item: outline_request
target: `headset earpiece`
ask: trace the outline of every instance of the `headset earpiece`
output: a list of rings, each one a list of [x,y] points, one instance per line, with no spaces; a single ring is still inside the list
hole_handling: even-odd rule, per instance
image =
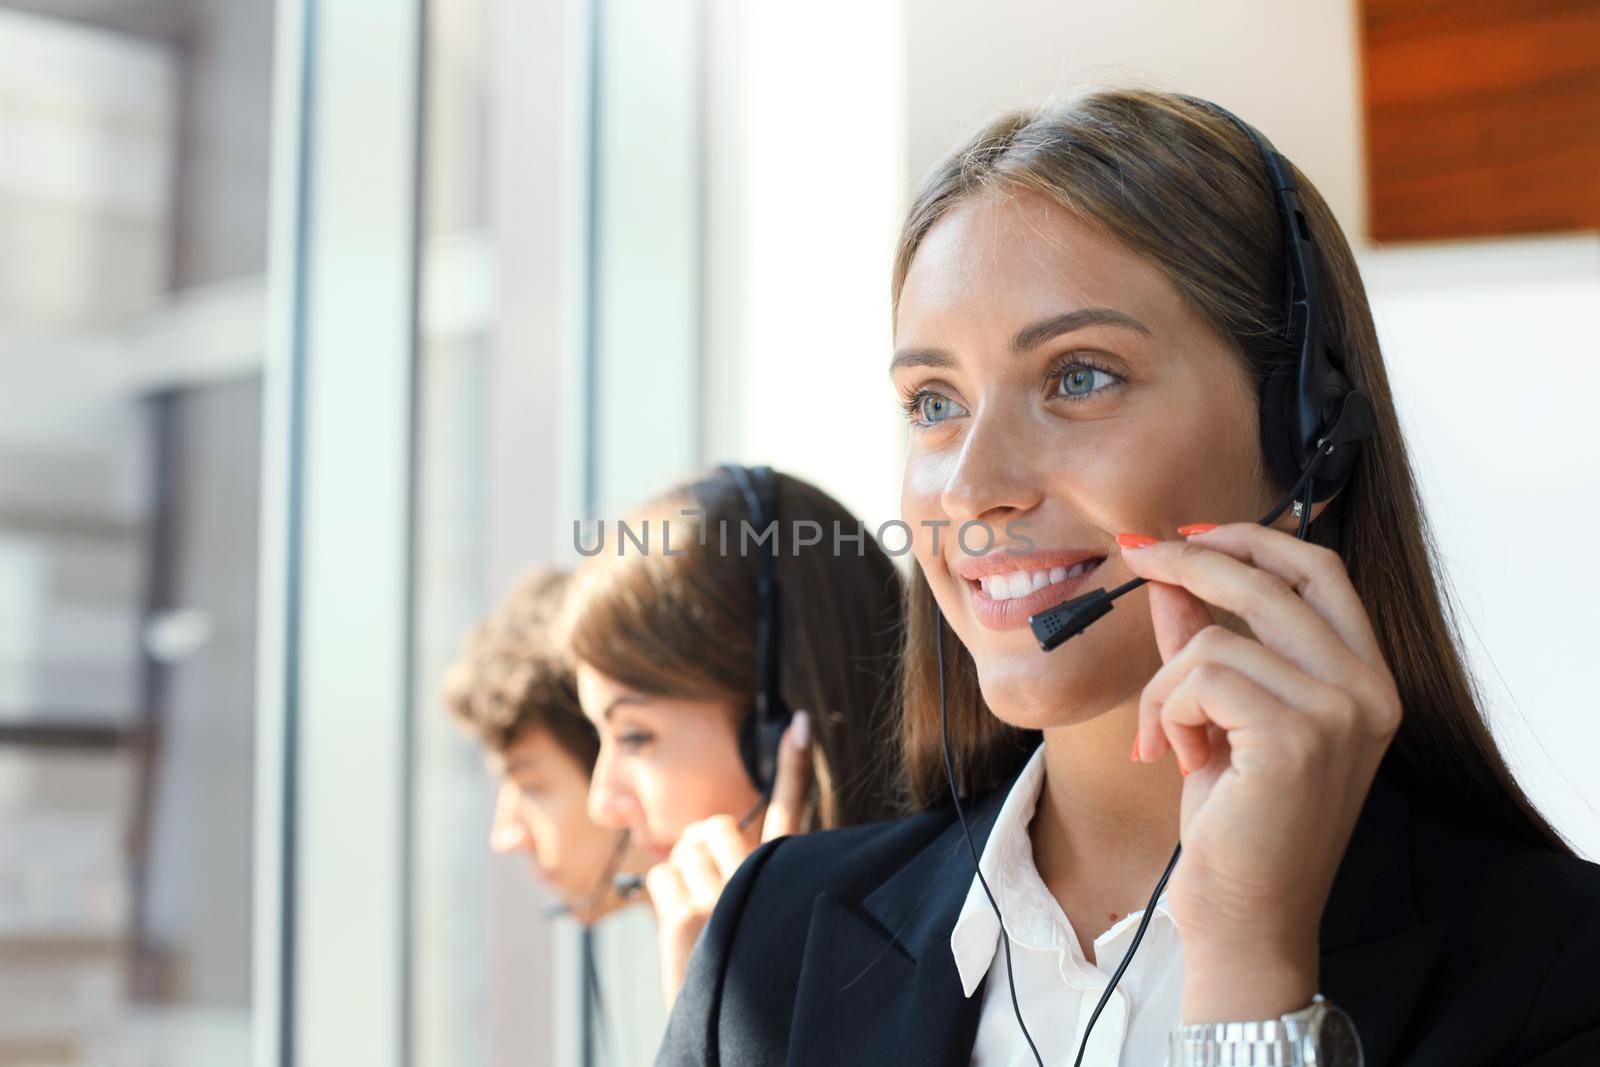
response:
[[[1278,484],[1286,487],[1292,485],[1299,479],[1301,468],[1297,459],[1296,430],[1289,418],[1294,408],[1295,368],[1289,363],[1274,370],[1262,388],[1260,400],[1260,442],[1269,472]]]
[[[787,728],[789,716],[788,710],[780,705],[780,714],[764,717],[753,711],[747,715],[741,725],[739,739],[739,751],[746,771],[754,785],[764,794],[769,794],[775,780],[777,756],[784,732]]]

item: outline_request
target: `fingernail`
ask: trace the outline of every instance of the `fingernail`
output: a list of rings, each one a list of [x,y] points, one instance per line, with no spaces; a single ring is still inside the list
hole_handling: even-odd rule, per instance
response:
[[[793,716],[791,740],[797,749],[804,750],[808,747],[810,736],[809,718],[805,711],[796,711]]]
[[[1140,762],[1139,736],[1136,731],[1133,741],[1131,756],[1130,758],[1132,762]]]
[[[1180,526],[1177,531],[1181,536],[1186,537],[1207,532],[1217,528],[1217,524],[1209,523],[1198,523]]]
[[[1130,533],[1119,533],[1116,538],[1119,545],[1124,548],[1131,549],[1146,547],[1157,543],[1157,539],[1140,534]]]
[[[1186,776],[1190,773],[1181,757],[1176,755],[1176,752],[1174,753],[1181,775]]]

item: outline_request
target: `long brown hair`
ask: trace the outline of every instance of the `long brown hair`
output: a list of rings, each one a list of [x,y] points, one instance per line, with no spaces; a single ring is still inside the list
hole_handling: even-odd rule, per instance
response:
[[[759,536],[736,481],[719,467],[657,497],[628,519],[629,536],[616,526],[582,550],[599,549],[575,574],[563,627],[566,645],[573,656],[628,687],[657,696],[726,702],[742,710],[752,707],[757,685],[756,627],[759,556],[770,544],[743,540],[743,523]],[[891,759],[895,721],[891,710],[903,601],[901,576],[890,558],[850,512],[820,488],[791,476],[775,472],[778,554],[775,561],[780,642],[779,690],[788,708],[808,711],[813,728],[813,809],[821,827],[856,824],[892,815],[896,791]],[[791,535],[798,523],[815,523],[822,539],[807,546]],[[645,530],[651,539],[647,552],[638,548]]]
[[[1284,316],[1284,260],[1280,226],[1262,159],[1253,144],[1224,117],[1173,94],[1143,90],[1096,91],[1057,109],[1008,113],[983,129],[930,172],[905,219],[895,263],[892,294],[896,305],[912,260],[927,232],[957,204],[983,191],[1028,191],[1043,195],[1155,263],[1246,362],[1258,391],[1273,370],[1296,357],[1277,335]],[[1403,720],[1384,765],[1408,790],[1479,824],[1542,846],[1571,851],[1517,785],[1491,735],[1456,639],[1453,610],[1437,578],[1436,551],[1398,423],[1367,297],[1352,252],[1332,212],[1309,180],[1296,169],[1303,208],[1317,248],[1327,336],[1348,377],[1372,402],[1376,426],[1350,481],[1310,524],[1309,539],[1339,553],[1368,612],[1404,704]],[[940,740],[932,593],[919,569],[911,580],[902,679],[904,785],[913,805],[926,806],[947,796]],[[1002,723],[984,707],[971,657],[947,628],[943,628],[952,755],[965,793],[993,788],[1018,766],[1038,737]]]

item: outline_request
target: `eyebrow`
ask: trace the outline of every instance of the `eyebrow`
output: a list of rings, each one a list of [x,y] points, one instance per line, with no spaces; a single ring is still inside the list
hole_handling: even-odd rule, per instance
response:
[[[625,705],[640,706],[648,706],[652,701],[647,697],[639,695],[624,694],[613,699],[603,710],[600,717],[608,723],[612,713],[617,707]]]
[[[1148,335],[1150,331],[1145,325],[1129,315],[1111,308],[1086,308],[1053,316],[1035,323],[1020,330],[1013,340],[1013,353],[1021,354],[1059,335],[1096,325],[1108,325],[1120,327]]]
[[[1016,334],[1012,342],[1013,353],[1020,355],[1057,336],[1096,325],[1116,326],[1147,335],[1152,332],[1143,323],[1129,315],[1111,308],[1098,307],[1080,309],[1055,315],[1026,326]],[[900,350],[894,354],[889,367],[890,375],[902,368],[922,366],[948,369],[957,365],[955,358],[943,350],[926,348]]]

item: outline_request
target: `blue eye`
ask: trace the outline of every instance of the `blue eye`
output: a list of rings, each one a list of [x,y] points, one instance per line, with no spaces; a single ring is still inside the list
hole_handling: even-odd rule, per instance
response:
[[[1113,373],[1078,359],[1064,365],[1058,376],[1059,381],[1058,390],[1054,395],[1074,402],[1089,399],[1106,388],[1120,383],[1121,379]],[[1097,385],[1097,377],[1104,383]]]
[[[958,403],[944,394],[924,389],[915,393],[904,404],[907,417],[915,426],[926,428],[936,425],[951,418],[966,415],[967,411]]]

